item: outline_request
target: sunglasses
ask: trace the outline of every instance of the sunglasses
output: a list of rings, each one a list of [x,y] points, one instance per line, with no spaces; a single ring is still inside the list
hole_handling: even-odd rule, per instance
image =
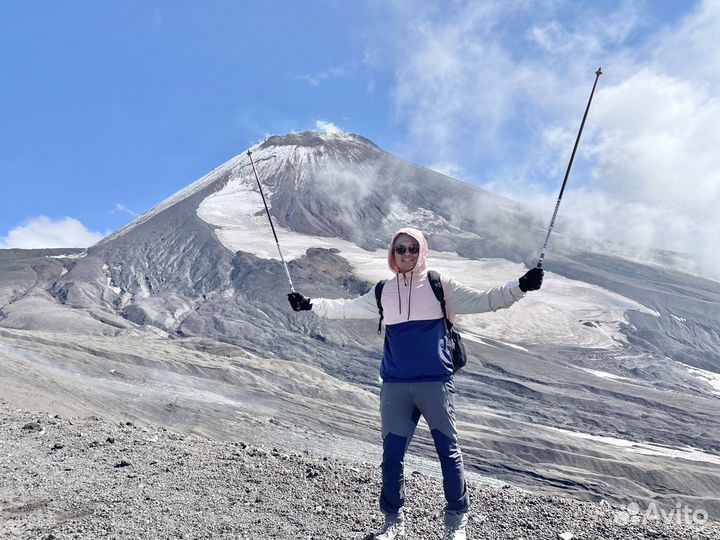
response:
[[[404,245],[399,245],[394,248],[395,253],[399,255],[403,255],[407,252],[414,255],[419,253],[420,248],[418,244],[415,244],[407,247]]]

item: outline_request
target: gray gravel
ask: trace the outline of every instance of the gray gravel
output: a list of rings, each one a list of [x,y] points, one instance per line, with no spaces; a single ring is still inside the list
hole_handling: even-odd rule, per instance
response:
[[[98,417],[65,418],[49,413],[15,408],[0,399],[0,538],[54,539],[137,538],[151,539],[196,538],[366,539],[380,524],[381,516],[377,508],[380,475],[378,467],[335,460],[290,449],[254,446],[241,441],[227,442],[169,431],[164,427],[106,420]],[[508,486],[470,485],[473,508],[468,530],[469,539],[556,539],[566,531],[578,538],[632,539],[637,538],[696,539],[720,539],[719,524],[619,523],[627,514],[606,504],[587,503],[559,497],[533,494]],[[431,539],[441,537],[443,496],[440,480],[414,471],[407,479],[409,538]]]

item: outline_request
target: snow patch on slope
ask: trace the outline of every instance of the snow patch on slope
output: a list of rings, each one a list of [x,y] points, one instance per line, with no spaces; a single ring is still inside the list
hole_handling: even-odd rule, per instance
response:
[[[48,255],[48,257],[53,258],[63,259],[65,258],[72,259],[83,258],[87,256],[87,252],[85,251],[81,251],[83,252],[55,255]]]
[[[698,368],[679,362],[691,375],[710,385],[714,389],[713,393],[720,396],[720,374]]]
[[[529,294],[510,309],[489,313],[458,316],[459,330],[475,338],[490,337],[499,341],[526,344],[558,344],[592,348],[613,348],[625,343],[625,337],[620,330],[620,324],[626,322],[625,310],[635,310],[657,315],[657,313],[632,300],[597,286],[547,272],[541,292]],[[505,284],[509,278],[519,277],[528,270],[524,265],[501,259],[489,259],[473,260],[460,257],[456,253],[432,252],[427,265],[456,279],[464,284],[479,290],[485,290]],[[587,321],[593,321],[592,325],[586,325]]]
[[[111,290],[117,294],[118,296],[122,295],[122,289],[113,285],[113,280],[111,275],[109,266],[107,264],[103,264],[102,271],[105,276],[106,280],[106,286]]]
[[[622,449],[627,452],[637,453],[646,455],[663,456],[692,461],[711,463],[720,465],[720,456],[708,453],[702,450],[688,446],[683,448],[668,447],[651,443],[639,442],[618,438],[605,436],[601,436],[546,426],[540,426],[545,429],[571,436],[576,438],[580,438],[597,442],[613,446]]]
[[[586,368],[578,368],[597,377],[607,379],[613,380],[632,381],[632,379],[625,377],[613,374],[608,372]]]

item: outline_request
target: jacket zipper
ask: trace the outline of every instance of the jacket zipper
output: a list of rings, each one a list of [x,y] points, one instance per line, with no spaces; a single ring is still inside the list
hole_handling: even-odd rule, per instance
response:
[[[410,312],[412,289],[412,284],[414,271],[411,271],[409,283],[406,275],[403,272],[404,286],[409,286],[408,301],[408,309],[407,320],[409,321],[410,316]],[[398,294],[398,298],[399,314],[402,315],[402,305],[400,289],[399,284],[399,272],[396,276],[396,281]]]

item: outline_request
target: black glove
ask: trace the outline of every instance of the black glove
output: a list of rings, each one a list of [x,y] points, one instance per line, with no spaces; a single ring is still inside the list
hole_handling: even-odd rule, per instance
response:
[[[543,279],[544,271],[542,268],[533,268],[519,278],[519,283],[520,289],[524,292],[539,290],[541,287]]]
[[[305,297],[301,294],[297,292],[293,292],[288,294],[288,299],[294,311],[308,311],[312,309],[312,306],[310,298]]]

